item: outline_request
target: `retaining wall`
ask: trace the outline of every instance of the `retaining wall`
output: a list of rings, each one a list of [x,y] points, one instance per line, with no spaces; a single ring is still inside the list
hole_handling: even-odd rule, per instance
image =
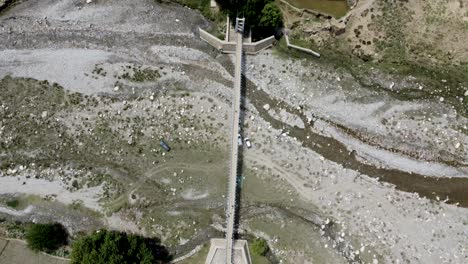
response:
[[[200,38],[205,41],[212,46],[219,50],[223,48],[223,42],[225,41],[222,41],[216,37],[207,32],[200,28],[199,29]]]
[[[215,48],[224,53],[236,53],[236,42],[229,42],[221,40],[211,34],[200,28],[199,29],[200,38]],[[273,45],[276,40],[274,36],[269,36],[271,37],[252,43],[243,43],[243,49],[246,54],[255,54],[264,49],[269,47]]]
[[[286,39],[286,43],[288,48],[292,48],[306,53],[310,54],[319,58],[320,58],[321,55],[318,53],[310,49],[305,48],[291,44],[290,44],[288,35],[287,34],[287,29],[286,32],[284,35],[285,39]]]
[[[248,54],[255,54],[264,49],[269,47],[273,45],[276,40],[274,36],[269,36],[271,37],[252,43],[244,43],[243,46],[244,52]]]

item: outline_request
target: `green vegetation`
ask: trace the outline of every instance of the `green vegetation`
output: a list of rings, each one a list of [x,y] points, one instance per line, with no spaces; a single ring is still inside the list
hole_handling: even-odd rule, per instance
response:
[[[267,242],[264,239],[260,238],[256,238],[251,244],[251,249],[253,254],[261,256],[265,256],[268,253],[269,249]]]
[[[233,22],[236,16],[239,17],[244,17],[246,20],[246,25],[252,28],[254,35],[262,36],[271,34],[273,30],[282,26],[283,20],[281,11],[274,0],[218,0],[216,1],[220,7],[220,11],[212,11],[210,5],[210,0],[174,0],[177,2],[193,9],[199,10],[203,16],[213,21],[218,25],[216,27],[208,31],[222,39],[224,35],[220,33],[225,30],[224,27],[226,15],[229,15]]]
[[[66,244],[67,242],[67,233],[63,226],[59,224],[34,224],[28,228],[26,232],[26,240],[30,249],[37,251],[51,252]]]
[[[380,16],[376,16],[376,25],[380,31],[385,33],[386,37],[375,41],[378,49],[383,55],[383,60],[389,63],[397,64],[405,60],[408,55],[408,49],[407,51],[408,42],[404,34],[405,25],[410,22],[410,15],[406,9],[399,5],[395,5],[394,3],[386,2],[381,2],[383,15]],[[359,35],[359,31],[356,33]]]
[[[246,20],[246,25],[251,27],[255,33],[260,33],[254,31],[269,31],[269,29],[274,29],[280,27],[282,24],[282,15],[280,9],[276,5],[276,3],[272,0],[220,0],[216,2],[221,6],[221,8],[227,12],[231,18],[240,17],[244,17]]]
[[[127,66],[124,68],[125,70],[124,74],[120,77],[122,78],[130,81],[137,82],[154,81],[158,80],[161,76],[158,70],[152,69],[148,67],[144,68],[143,69],[141,65],[136,65],[138,66]],[[132,69],[133,73],[129,72]]]
[[[142,213],[141,226],[149,232],[158,232],[158,237],[165,237],[165,245],[176,246],[180,243],[180,236],[187,240],[196,232],[191,223],[196,222],[197,229],[208,228],[212,223],[212,209],[218,211],[223,209],[188,208],[175,208],[174,204],[184,199],[180,194],[186,193],[190,196],[191,187],[202,194],[208,191],[214,202],[222,204],[226,177],[218,177],[225,169],[226,150],[218,145],[224,142],[224,134],[218,131],[217,123],[207,118],[185,116],[175,123],[177,112],[181,109],[191,109],[193,105],[177,105],[174,101],[188,93],[181,82],[166,82],[168,89],[179,91],[164,96],[158,95],[162,102],[170,102],[174,108],[162,117],[157,117],[156,112],[161,110],[143,112],[137,116],[128,115],[130,111],[123,110],[119,115],[113,114],[120,95],[92,96],[71,93],[58,86],[30,79],[5,77],[0,83],[0,100],[6,107],[0,109],[0,115],[4,117],[3,122],[5,137],[0,137],[0,152],[4,155],[0,163],[8,164],[10,169],[21,164],[36,164],[30,168],[38,171],[37,176],[44,179],[48,176],[40,172],[45,168],[68,168],[74,172],[61,175],[70,190],[103,184],[104,192],[102,201],[107,212],[123,211],[131,217],[136,217],[131,207],[138,207]],[[163,155],[158,140],[153,139],[152,135],[160,135],[165,131],[175,131],[172,139],[168,142],[174,151]],[[209,132],[195,138],[179,134],[186,127]],[[173,179],[177,171],[177,196],[169,190],[174,184],[161,181],[161,179]],[[17,197],[7,197],[2,203],[14,198],[19,200],[18,208],[23,208],[31,203]],[[128,197],[132,191],[139,195],[134,204],[128,204]],[[78,201],[68,207],[81,212],[85,209]],[[161,213],[166,210],[183,211],[182,215],[175,216]],[[128,98],[125,107],[133,108],[135,98]],[[116,124],[128,124],[128,128],[116,129]],[[71,131],[84,131],[92,128],[92,133],[74,133]],[[148,123],[159,124],[155,128],[148,130]],[[73,121],[67,124],[53,117]],[[87,113],[85,117],[81,117],[75,113]],[[163,228],[155,227],[153,222],[157,222]],[[148,179],[137,177],[148,174]],[[40,155],[29,155],[29,153],[40,153]],[[209,98],[199,98],[208,102]],[[43,111],[48,112],[43,118]],[[212,107],[216,107],[212,101]]]
[[[271,3],[266,4],[261,13],[261,18],[259,24],[261,26],[268,27],[272,27],[274,28],[279,26],[282,22],[282,15],[281,11],[277,5],[273,2],[269,2]]]
[[[311,41],[307,40],[302,36],[297,35],[289,40],[294,44],[314,50],[318,51],[322,56],[319,61],[311,56],[295,50],[288,49],[282,39],[276,47],[277,54],[281,56],[286,54],[298,59],[309,58],[316,62],[338,69],[340,68],[348,72],[364,87],[371,89],[384,91],[393,97],[402,100],[431,99],[438,99],[444,97],[444,103],[451,105],[463,116],[468,116],[468,100],[459,101],[459,97],[463,95],[466,86],[468,85],[468,64],[458,66],[446,65],[435,65],[416,61],[404,55],[406,51],[402,50],[399,55],[398,48],[393,46],[385,49],[386,54],[381,61],[373,61],[367,56],[363,56],[352,54],[348,51],[347,47],[335,39],[332,39],[320,48]],[[411,76],[415,78],[426,88],[422,90],[418,89],[406,89],[398,91],[391,91],[380,83],[369,77],[374,75],[378,71],[385,74],[390,74],[396,79]]]
[[[0,224],[0,230],[3,230],[2,236],[19,239],[24,239],[27,229],[26,225],[20,222],[13,221],[5,219],[1,219]]]
[[[428,42],[417,41],[410,35],[405,34],[406,28],[413,23],[413,12],[404,4],[387,1],[380,1],[379,5],[381,9],[382,15],[377,15],[374,23],[379,31],[385,34],[385,38],[379,38],[374,40],[378,52],[383,57],[377,61],[371,61],[370,55],[364,55],[356,54],[363,60],[355,62],[346,62],[348,68],[361,82],[379,88],[383,88],[376,84],[365,80],[375,67],[385,73],[403,77],[412,76],[418,79],[425,87],[423,90],[411,89],[406,89],[392,95],[405,100],[435,98],[444,97],[444,102],[456,108],[463,115],[468,116],[468,102],[458,100],[463,94],[468,81],[468,64],[454,65],[449,60],[451,55],[444,51],[438,49]],[[432,62],[431,58],[437,58],[441,63],[436,63]],[[339,56],[343,56],[343,52],[339,52]],[[439,13],[436,17],[442,17]],[[355,33],[360,34],[359,30]],[[337,47],[343,50],[343,47]]]
[[[292,5],[300,9],[306,9],[318,12],[325,15],[330,15],[336,18],[340,18],[347,14],[349,7],[346,0],[332,0],[334,1],[328,0],[285,0]]]
[[[210,0],[176,0],[176,2],[187,6],[191,8],[192,9],[200,10],[203,16],[207,18],[212,20],[216,20],[217,15],[210,11]]]
[[[350,47],[349,38],[330,38],[320,45],[316,45],[310,35],[297,30],[290,33],[290,41],[294,44],[316,50],[323,56],[318,60],[306,54],[287,49],[282,41],[276,46],[279,53],[299,58],[310,58],[317,63],[350,72],[361,85],[372,90],[380,90],[399,100],[416,100],[425,99],[438,100],[443,97],[443,103],[455,108],[461,115],[468,116],[468,100],[461,100],[468,84],[468,63],[454,64],[450,58],[454,55],[445,50],[440,50],[434,43],[416,38],[408,32],[408,28],[417,21],[412,11],[404,1],[377,1],[377,7],[370,23],[357,26],[354,30],[354,38],[359,40],[360,44]],[[405,84],[406,88],[393,91],[383,85],[379,75],[389,75],[397,81],[409,78],[415,80]],[[375,45],[376,56],[364,50],[369,45]],[[374,32],[379,32],[376,36],[370,38],[366,32]]]
[[[255,255],[253,255],[251,254],[251,258],[252,264],[268,264],[277,263],[279,262],[271,261],[265,256]]]
[[[212,11],[210,5],[210,0],[176,0],[174,1],[193,9],[199,10],[204,17],[213,21],[216,26],[207,30],[214,35],[221,39],[225,38],[224,37],[224,33],[221,32],[224,31],[226,19],[226,15],[224,11],[219,12],[217,11]],[[162,0],[157,0],[160,1]]]
[[[198,252],[194,255],[186,259],[178,263],[180,264],[204,264],[208,255],[209,249],[210,249],[210,245],[208,244],[204,244],[200,251]]]
[[[107,77],[105,76],[107,76],[107,72],[101,67],[96,64],[95,67],[92,72],[93,75],[98,75],[96,76],[93,77],[96,79],[97,79],[97,76]],[[86,73],[85,75],[87,75]]]
[[[71,264],[114,264],[139,263],[143,264],[164,263],[168,262],[171,257],[165,247],[161,246],[158,240],[144,238],[136,235],[130,235],[113,231],[100,230],[75,242],[72,247]]]
[[[6,203],[7,206],[13,208],[17,208],[19,204],[19,200],[15,199],[11,199],[13,200],[8,200]]]

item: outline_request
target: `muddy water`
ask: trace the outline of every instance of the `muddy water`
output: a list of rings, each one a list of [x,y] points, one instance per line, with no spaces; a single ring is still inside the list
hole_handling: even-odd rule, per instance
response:
[[[335,17],[341,17],[345,15],[349,9],[348,5],[346,0],[286,0],[294,6],[300,8],[309,9],[315,11],[322,12],[331,15]]]
[[[284,103],[270,97],[267,93],[262,90],[258,90],[256,86],[251,82],[247,80],[245,85],[246,89],[246,96],[255,107],[263,119],[270,123],[276,129],[281,129],[285,131],[289,131],[289,135],[296,138],[301,142],[303,146],[308,148],[323,156],[327,159],[340,164],[345,168],[351,169],[374,178],[378,178],[382,181],[393,184],[401,191],[418,193],[422,197],[427,197],[433,199],[439,196],[442,200],[449,196],[449,203],[458,203],[464,207],[468,207],[468,178],[445,178],[429,177],[414,173],[410,173],[393,169],[379,168],[359,162],[354,154],[350,154],[345,145],[338,141],[332,138],[323,136],[312,132],[310,125],[307,124],[305,115],[301,112]],[[271,117],[263,107],[266,104],[282,108],[293,114],[298,115],[304,122],[306,126],[304,129],[290,126]]]

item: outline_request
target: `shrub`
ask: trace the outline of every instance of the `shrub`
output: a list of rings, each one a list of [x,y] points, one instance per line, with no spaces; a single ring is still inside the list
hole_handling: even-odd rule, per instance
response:
[[[40,250],[41,251],[49,252],[53,251],[66,244],[67,240],[67,233],[63,226],[57,223],[55,224],[34,224],[27,229],[26,234],[26,240],[30,248],[36,251]]]
[[[144,238],[140,236],[112,231],[100,230],[75,242],[72,247],[71,260],[72,264],[128,264],[139,263],[144,264],[165,263],[171,258],[168,252],[164,247],[160,245],[158,240]]]
[[[261,26],[266,27],[270,27],[275,28],[281,26],[282,22],[282,15],[281,11],[277,5],[273,2],[272,2],[265,5],[261,12],[261,18],[259,24]]]
[[[252,249],[253,254],[263,256],[265,256],[269,250],[268,244],[267,244],[266,240],[260,238],[256,238],[253,242],[251,247]]]
[[[16,199],[12,199],[14,200],[10,200],[6,202],[6,205],[9,207],[13,208],[17,208],[19,204],[19,201]]]

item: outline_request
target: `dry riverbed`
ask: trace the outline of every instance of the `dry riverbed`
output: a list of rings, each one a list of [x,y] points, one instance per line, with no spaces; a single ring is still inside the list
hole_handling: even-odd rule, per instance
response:
[[[22,221],[59,221],[72,231],[87,231],[104,226],[160,238],[176,257],[187,253],[210,238],[222,236],[227,179],[232,77],[232,57],[219,54],[196,37],[196,27],[210,25],[196,12],[184,7],[147,1],[92,1],[30,1],[14,6],[0,18],[0,215]],[[348,73],[311,60],[286,59],[269,51],[246,58],[247,86],[243,134],[251,139],[253,147],[243,151],[240,235],[265,237],[272,250],[271,261],[286,263],[465,263],[468,259],[468,234],[466,185],[468,145],[464,117],[438,100],[397,100],[380,92],[363,87]],[[447,190],[437,189],[428,182],[439,178],[443,181],[459,180],[460,184],[446,185]],[[173,148],[170,152],[163,151],[158,144],[162,138]],[[20,206],[13,209],[8,202],[17,199]],[[394,182],[402,174],[405,180]]]

